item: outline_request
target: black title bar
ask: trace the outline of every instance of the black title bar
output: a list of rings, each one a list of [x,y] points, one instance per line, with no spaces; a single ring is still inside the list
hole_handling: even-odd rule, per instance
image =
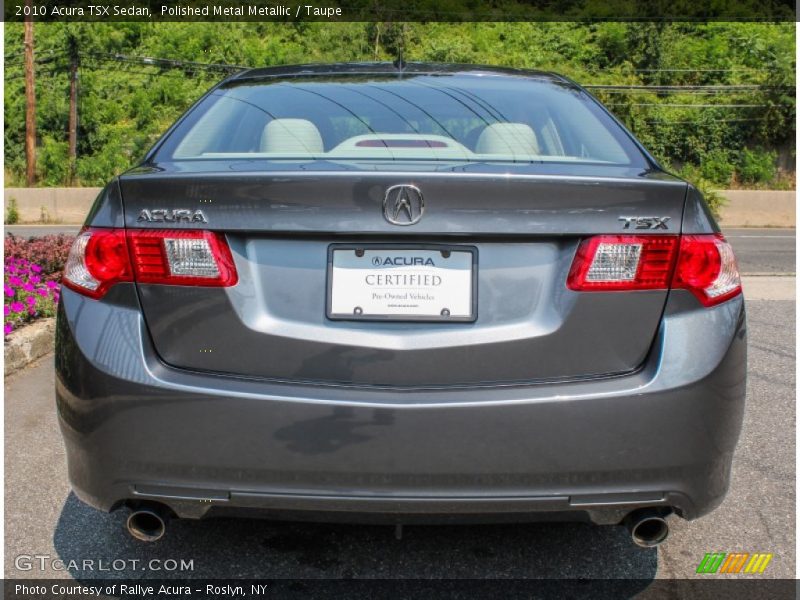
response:
[[[794,0],[481,0],[199,0],[172,1],[126,0],[111,2],[100,0],[64,0],[60,1],[10,0],[4,4],[4,20],[9,22],[34,21],[91,21],[102,22],[125,21],[177,22],[198,21],[240,21],[291,22],[310,21],[413,22],[542,21],[795,21],[797,15]]]

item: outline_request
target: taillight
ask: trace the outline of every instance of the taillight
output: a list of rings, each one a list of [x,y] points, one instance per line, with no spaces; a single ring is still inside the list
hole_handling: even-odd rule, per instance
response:
[[[132,281],[132,272],[126,244],[124,230],[89,228],[80,232],[72,246],[65,267],[63,281],[64,285],[83,294],[95,298],[103,296],[110,287],[116,283],[126,281]]]
[[[567,285],[570,289],[578,291],[615,291],[656,289],[666,289],[670,282],[678,244],[678,237],[671,236],[601,235],[584,240],[579,246],[568,277]]]
[[[64,284],[71,289],[94,298],[100,298],[115,283],[129,281],[154,284],[225,287],[235,285],[238,279],[231,253],[223,234],[204,231],[143,230],[131,230],[87,228],[79,234],[70,251],[64,274]]]
[[[577,291],[617,291],[678,288],[690,290],[706,306],[716,305],[741,293],[741,283],[733,251],[721,234],[670,236],[600,235],[581,241],[568,276],[567,288]]]
[[[128,230],[127,235],[136,282],[175,285],[226,287],[235,285],[238,279],[232,256],[225,238],[222,234],[204,231],[142,230]]]
[[[711,306],[729,299],[741,293],[741,281],[732,247],[721,234],[714,235],[688,235],[681,238],[680,249],[672,287],[690,290],[705,306]]]

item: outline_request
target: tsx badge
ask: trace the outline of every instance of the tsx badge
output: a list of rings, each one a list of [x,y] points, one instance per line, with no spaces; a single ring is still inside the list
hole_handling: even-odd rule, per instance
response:
[[[617,219],[623,223],[623,229],[669,229],[667,224],[671,217],[643,216],[622,216]]]

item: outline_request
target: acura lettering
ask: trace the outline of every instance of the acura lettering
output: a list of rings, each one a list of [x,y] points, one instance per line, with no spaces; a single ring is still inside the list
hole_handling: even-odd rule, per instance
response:
[[[372,259],[372,264],[375,266],[409,266],[426,265],[435,266],[433,259],[429,257],[413,257],[405,256],[387,257],[383,258],[377,256]]]
[[[180,223],[207,223],[206,217],[202,210],[178,209],[142,209],[137,218],[137,222],[157,222]]]

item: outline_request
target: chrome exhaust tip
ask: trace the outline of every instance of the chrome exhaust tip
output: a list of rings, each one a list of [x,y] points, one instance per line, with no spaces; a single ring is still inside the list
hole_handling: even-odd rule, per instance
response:
[[[627,516],[624,522],[631,535],[632,541],[637,545],[644,548],[649,548],[656,547],[665,541],[669,534],[669,527],[665,517],[668,515],[661,511],[654,509],[644,509],[636,511]]]
[[[164,508],[156,505],[157,506],[141,506],[133,509],[127,519],[126,526],[128,533],[136,539],[146,542],[155,542],[162,538],[165,532],[168,511]]]

